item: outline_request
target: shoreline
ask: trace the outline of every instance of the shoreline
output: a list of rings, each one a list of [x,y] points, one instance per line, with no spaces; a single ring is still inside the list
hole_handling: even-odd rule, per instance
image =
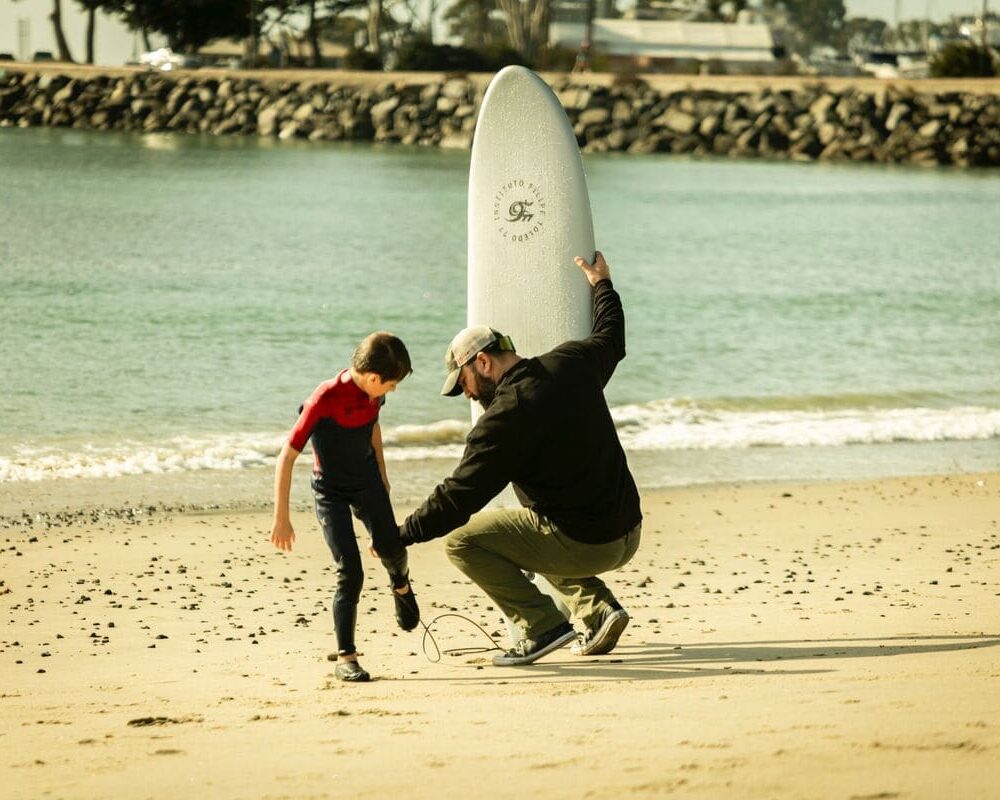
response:
[[[566,111],[582,152],[663,153],[701,157],[734,157],[811,162],[908,163],[925,166],[991,167],[1000,165],[1000,143],[993,134],[1000,123],[1000,80],[881,81],[864,79],[644,75],[626,79],[610,75],[543,74]],[[359,141],[469,150],[489,74],[310,72],[183,71],[164,73],[125,69],[82,69],[58,65],[41,68],[11,63],[0,69],[0,127],[47,127],[154,133],[169,132],[317,142]]]
[[[502,776],[504,792],[563,797],[797,798],[990,796],[998,777],[1000,697],[994,690],[1000,641],[1000,473],[838,482],[706,486],[644,491],[644,540],[633,562],[606,577],[633,620],[612,656],[584,659],[561,650],[526,668],[494,668],[483,651],[445,656],[436,664],[424,655],[421,636],[395,630],[384,576],[368,558],[358,631],[372,683],[354,687],[334,681],[327,655],[333,648],[328,603],[334,576],[310,511],[292,514],[299,534],[292,554],[279,553],[267,541],[268,512],[164,514],[132,524],[122,520],[81,521],[58,530],[6,530],[0,599],[11,626],[0,644],[4,753],[0,766],[13,797],[173,796],[203,792],[215,797],[334,797],[348,775],[360,797],[383,796],[405,782],[414,797],[483,792],[483,776]],[[492,605],[447,562],[440,540],[411,548],[411,570],[425,621],[454,612],[471,619],[501,642],[502,623]],[[441,650],[483,647],[481,634],[454,617],[441,617],[433,628]]]
[[[823,448],[765,448],[731,451],[626,451],[641,493],[672,490],[767,486],[797,483],[808,485],[1000,473],[991,439],[955,442],[871,445]],[[273,464],[233,470],[206,470],[0,482],[0,530],[29,527],[37,521],[55,528],[100,519],[140,520],[169,514],[252,513],[271,509],[273,486]],[[442,457],[417,460],[389,460],[388,467],[396,509],[417,506],[456,465],[459,459]],[[302,458],[295,466],[291,496],[292,508],[312,513],[313,504],[310,486],[311,458]]]

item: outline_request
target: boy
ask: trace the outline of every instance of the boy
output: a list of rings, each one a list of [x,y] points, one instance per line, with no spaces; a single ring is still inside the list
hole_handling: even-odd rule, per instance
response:
[[[420,613],[409,581],[406,551],[399,539],[398,529],[390,502],[378,415],[385,398],[412,370],[409,355],[402,341],[388,332],[375,332],[366,337],[354,352],[351,367],[340,372],[334,379],[320,384],[300,410],[300,416],[278,458],[275,481],[275,506],[271,540],[280,550],[291,551],[295,536],[289,517],[289,500],[293,463],[311,437],[316,460],[312,480],[317,516],[337,569],[337,585],[332,605],[338,648],[337,679],[358,683],[370,680],[370,675],[359,664],[354,639],[358,603],[363,581],[363,568],[351,517],[352,509],[368,530],[371,540],[369,550],[378,556],[389,575],[393,591],[397,624],[407,632],[417,627]]]

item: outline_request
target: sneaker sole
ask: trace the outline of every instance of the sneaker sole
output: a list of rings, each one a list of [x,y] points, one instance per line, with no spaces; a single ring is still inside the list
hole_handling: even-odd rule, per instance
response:
[[[554,640],[543,648],[534,653],[529,656],[517,657],[509,657],[504,654],[492,657],[494,666],[513,666],[530,664],[549,653],[564,646],[576,639],[577,635],[575,631],[571,630],[562,636]]]
[[[587,656],[608,654],[614,649],[630,620],[628,613],[623,609],[615,612],[607,618],[590,642],[583,646],[575,646],[572,650],[576,655]]]

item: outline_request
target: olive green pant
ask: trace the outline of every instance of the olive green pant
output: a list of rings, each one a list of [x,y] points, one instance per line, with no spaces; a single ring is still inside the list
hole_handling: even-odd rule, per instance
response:
[[[575,619],[592,628],[615,597],[597,574],[620,568],[632,558],[639,546],[641,526],[637,526],[624,537],[605,544],[584,544],[569,537],[550,521],[528,508],[494,510],[478,513],[464,526],[452,532],[446,539],[446,553],[454,565],[485,591],[507,617],[524,632],[525,638],[535,638],[566,621],[551,597],[541,591],[524,572],[537,573],[547,580]]]

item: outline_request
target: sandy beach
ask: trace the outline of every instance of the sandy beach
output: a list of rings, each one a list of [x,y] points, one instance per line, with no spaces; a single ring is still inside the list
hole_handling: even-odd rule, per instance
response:
[[[0,645],[1,738],[0,795],[5,798],[271,798],[488,796],[493,797],[889,798],[998,797],[1000,757],[1000,474],[833,483],[724,485],[644,492],[644,541],[632,564],[609,578],[634,620],[610,656],[580,659],[564,649],[527,668],[493,668],[486,638],[458,613],[502,641],[504,628],[492,604],[447,563],[439,541],[411,549],[413,582],[441,654],[421,634],[396,631],[384,578],[369,560],[358,639],[374,682],[348,686],[333,678],[329,558],[310,512],[296,512],[296,551],[282,555],[267,542],[268,513],[157,513],[130,522],[87,514],[73,522],[9,525],[3,532],[0,595],[7,623]]]

